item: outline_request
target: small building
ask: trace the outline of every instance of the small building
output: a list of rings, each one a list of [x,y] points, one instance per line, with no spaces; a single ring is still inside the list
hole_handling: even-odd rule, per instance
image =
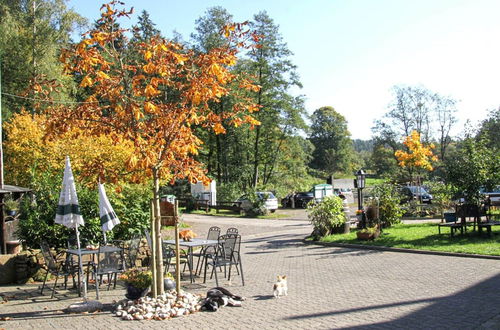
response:
[[[333,186],[330,184],[318,184],[313,187],[314,198],[316,202],[320,202],[322,201],[324,197],[333,196],[334,194]]]
[[[209,205],[214,207],[217,205],[216,202],[216,181],[212,180],[209,185],[204,185],[203,182],[198,182],[195,184],[191,184],[191,195],[196,199],[201,200],[208,201]]]

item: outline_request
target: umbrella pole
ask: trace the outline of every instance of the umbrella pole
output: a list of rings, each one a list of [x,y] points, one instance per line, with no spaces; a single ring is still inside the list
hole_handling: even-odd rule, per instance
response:
[[[107,240],[106,233],[103,229],[103,239],[104,245],[107,245]]]
[[[86,302],[87,300],[87,285],[83,272],[83,267],[81,251],[80,240],[78,226],[77,224],[75,228],[76,230],[77,245],[78,251],[79,267],[79,271],[81,280],[83,283],[83,297]]]

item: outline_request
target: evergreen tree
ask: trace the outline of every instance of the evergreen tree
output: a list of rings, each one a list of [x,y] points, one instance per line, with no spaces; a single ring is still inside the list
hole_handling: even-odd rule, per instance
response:
[[[156,29],[156,25],[150,18],[149,13],[144,9],[141,14],[138,18],[138,23],[132,27],[133,33],[133,37],[131,41],[134,42],[142,42],[150,39],[156,36],[161,36],[160,30]]]

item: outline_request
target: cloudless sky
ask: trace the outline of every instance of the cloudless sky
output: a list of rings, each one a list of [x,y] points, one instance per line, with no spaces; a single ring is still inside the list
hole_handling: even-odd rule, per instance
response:
[[[382,117],[393,99],[391,88],[395,85],[420,85],[446,96],[459,100],[457,116],[460,120],[454,133],[459,133],[468,118],[474,123],[486,118],[487,111],[500,106],[499,80],[500,76],[500,1],[493,0],[268,0],[237,1],[233,0],[187,0],[183,1],[161,0],[128,0],[125,6],[134,8],[135,12],[130,23],[136,24],[137,15],[145,9],[164,36],[171,37],[174,29],[187,41],[195,26],[195,20],[204,15],[208,7],[221,6],[234,16],[235,21],[251,20],[256,13],[265,10],[279,27],[284,40],[294,55],[292,60],[297,66],[304,88],[292,92],[305,95],[307,109],[309,113],[322,106],[332,106],[346,118],[353,138],[369,139],[374,120]],[[103,2],[94,0],[69,0],[69,6],[92,22],[99,17],[99,8]]]

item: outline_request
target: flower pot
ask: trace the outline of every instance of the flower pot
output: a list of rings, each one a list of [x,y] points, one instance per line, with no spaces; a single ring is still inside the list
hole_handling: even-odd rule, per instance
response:
[[[150,289],[149,287],[145,288],[137,288],[129,284],[127,284],[127,289],[126,298],[131,300],[135,300],[140,298],[146,296]]]
[[[165,278],[164,281],[164,288],[166,291],[175,290],[176,288],[176,282],[173,280],[169,278]]]
[[[13,216],[12,217],[16,215],[17,214],[17,210],[6,210],[6,214],[9,216]]]
[[[380,230],[378,230],[372,233],[368,232],[362,232],[360,231],[356,232],[358,240],[372,240],[378,238],[380,235]]]

